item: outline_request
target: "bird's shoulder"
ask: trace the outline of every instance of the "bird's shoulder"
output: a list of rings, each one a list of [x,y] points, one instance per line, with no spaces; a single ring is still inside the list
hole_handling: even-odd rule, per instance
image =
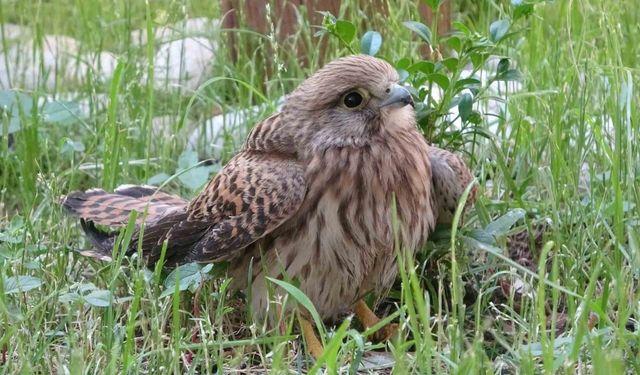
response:
[[[188,209],[190,220],[211,220],[216,221],[225,217],[241,215],[250,209],[269,206],[273,208],[279,206],[298,205],[306,191],[306,182],[304,176],[304,167],[293,155],[279,152],[265,152],[245,148],[232,158],[218,174],[212,179],[198,196],[190,202]]]
[[[227,259],[243,248],[274,231],[297,213],[306,195],[307,187],[304,175],[304,169],[298,161],[283,154],[244,150],[237,155],[214,177],[200,194],[190,203],[186,213],[186,219],[179,225],[175,235],[182,236],[179,232],[182,227],[189,231],[194,227],[207,228],[202,237],[191,249],[186,259],[190,261],[207,261]]]
[[[268,152],[277,150],[280,151],[284,151],[291,146],[283,133],[282,125],[283,121],[282,113],[278,112],[257,123],[248,136],[243,146],[243,151],[249,151]]]

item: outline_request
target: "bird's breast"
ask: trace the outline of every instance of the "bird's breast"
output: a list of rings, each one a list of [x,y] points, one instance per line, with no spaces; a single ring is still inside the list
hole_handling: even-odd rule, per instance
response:
[[[377,257],[393,254],[393,217],[397,217],[402,245],[415,251],[423,244],[434,225],[434,214],[432,206],[431,169],[428,157],[428,146],[416,129],[405,129],[391,134],[382,134],[364,146],[329,149],[313,157],[309,163],[306,176],[309,188],[306,201],[303,205],[303,212],[307,212],[307,218],[319,217],[324,226],[321,231],[327,234],[321,237],[328,243],[343,243],[339,249],[333,249],[329,246],[320,246],[326,249],[327,256],[340,259],[360,256],[368,258],[362,261],[362,267],[371,268]]]
[[[392,228],[395,227],[392,218],[397,215],[402,245],[415,252],[423,244],[434,224],[434,217],[431,201],[431,171],[427,154],[428,146],[416,130],[377,140],[363,147],[349,147],[329,149],[315,155],[308,161],[305,174],[308,190],[304,201],[297,214],[284,226],[272,234],[272,240],[261,243],[259,247],[264,247],[265,261],[275,278],[282,272],[291,278],[300,280],[300,287],[311,300],[322,317],[330,319],[340,315],[367,292],[389,287],[395,279],[397,271]],[[265,280],[255,275],[254,290],[254,304],[257,312],[266,306]],[[246,255],[259,258],[263,252],[255,250]],[[243,260],[236,264],[246,265],[249,261]]]

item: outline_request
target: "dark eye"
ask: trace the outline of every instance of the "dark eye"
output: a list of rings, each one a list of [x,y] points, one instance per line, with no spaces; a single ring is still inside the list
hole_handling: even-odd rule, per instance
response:
[[[355,108],[359,106],[362,102],[364,98],[362,96],[359,92],[351,92],[346,95],[343,100],[344,104],[347,108]]]
[[[357,89],[349,92],[345,94],[342,98],[342,105],[346,108],[351,110],[358,109],[362,107],[367,103],[368,99],[368,94],[365,90],[361,89]]]

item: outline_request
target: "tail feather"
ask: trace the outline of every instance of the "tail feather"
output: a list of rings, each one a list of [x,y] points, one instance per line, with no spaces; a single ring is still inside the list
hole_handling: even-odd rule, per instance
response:
[[[80,255],[91,257],[105,261],[111,261],[112,259],[111,254],[117,233],[113,232],[106,232],[98,229],[93,222],[82,219],[80,221],[83,230],[94,247],[92,250],[83,250],[79,251]]]
[[[146,186],[123,185],[119,187],[112,193],[99,189],[94,189],[83,192],[79,190],[61,198],[61,204],[68,212],[80,218],[82,228],[95,249],[78,251],[80,254],[106,261],[111,260],[111,253],[118,233],[117,229],[126,225],[133,210],[138,212],[137,226],[145,221],[145,235],[144,244],[149,247],[163,237],[170,228],[172,222],[171,217],[177,213],[179,217],[183,213],[188,201],[176,196],[158,191],[156,187]],[[116,231],[107,231],[97,228],[95,224],[116,228]],[[137,240],[137,236],[134,236],[134,244]],[[155,225],[158,221],[160,225]]]
[[[159,191],[156,187],[145,185],[120,185],[114,192],[120,195],[127,196],[139,199],[146,202],[151,202],[158,203],[169,206],[177,206],[181,207],[186,205],[188,201],[178,196]]]
[[[94,189],[83,192],[73,192],[62,199],[62,206],[72,214],[86,220],[102,225],[119,227],[127,223],[131,211],[136,210],[139,214],[138,224],[143,219],[142,214],[146,212],[146,221],[151,222],[155,221],[169,212],[185,207],[188,202],[180,197],[158,191],[155,187],[143,186],[124,185],[118,188],[112,194],[100,189]]]

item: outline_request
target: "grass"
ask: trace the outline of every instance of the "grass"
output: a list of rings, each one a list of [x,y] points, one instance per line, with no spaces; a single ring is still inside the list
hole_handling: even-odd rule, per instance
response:
[[[499,119],[496,134],[478,139],[469,131],[459,143],[442,118],[434,122],[436,139],[470,151],[469,161],[483,190],[481,198],[452,236],[430,244],[417,261],[405,259],[399,281],[383,305],[404,327],[403,336],[388,345],[398,373],[580,373],[611,374],[640,372],[639,339],[640,220],[638,182],[638,68],[640,16],[634,1],[576,0],[565,2],[536,2],[534,13],[517,24],[518,34],[498,46],[498,52],[511,58],[523,75],[523,90],[508,96],[509,117]],[[223,37],[233,32],[241,43],[236,62],[231,61],[226,47],[221,45],[210,73],[212,83],[184,96],[154,90],[135,63],[150,52],[127,42],[130,31],[197,16],[219,17],[221,10],[205,1],[109,2],[59,0],[43,2],[1,1],[0,21],[25,24],[38,39],[47,33],[73,36],[89,49],[117,52],[121,63],[112,81],[60,82],[54,92],[42,89],[24,92],[35,99],[72,90],[90,102],[91,112],[87,118],[53,124],[44,121],[42,105],[20,113],[21,127],[10,149],[7,136],[0,139],[0,324],[0,373],[62,373],[215,372],[224,369],[268,369],[276,373],[300,371],[307,367],[292,318],[282,322],[283,331],[246,322],[242,300],[227,292],[228,282],[219,279],[179,294],[179,284],[165,282],[160,270],[147,270],[137,259],[100,263],[79,256],[71,250],[85,247],[78,227],[58,207],[58,197],[68,191],[96,186],[111,187],[124,183],[143,183],[162,173],[170,175],[192,163],[180,164],[191,122],[198,123],[215,111],[263,104],[262,97],[279,98],[327,59],[348,53],[346,48],[331,37],[324,57],[319,48],[308,48],[308,67],[301,66],[291,48],[266,36],[242,30],[222,31]],[[393,61],[406,56],[420,56],[420,43],[401,22],[418,19],[416,4],[393,5],[387,17],[377,15],[358,24],[358,35],[371,28],[380,31],[384,39],[381,54]],[[349,372],[351,359],[384,346],[368,343],[355,324],[327,328],[326,370]],[[485,35],[493,21],[514,15],[509,2],[458,2],[457,20]],[[532,269],[523,266],[507,255],[506,234],[535,227],[544,220],[548,223]],[[150,135],[153,116],[170,115],[176,119],[161,137]],[[165,189],[191,197],[195,192],[175,177]],[[295,40],[315,46],[311,25],[305,22]],[[478,241],[478,231],[494,224],[497,241]],[[514,229],[495,224],[500,217],[508,219],[515,214]],[[282,65],[268,79],[265,60]],[[353,0],[343,5],[342,14],[355,14]],[[103,110],[98,102],[100,93],[109,98]],[[19,276],[23,290],[11,284]],[[293,303],[294,293],[282,303]]]

